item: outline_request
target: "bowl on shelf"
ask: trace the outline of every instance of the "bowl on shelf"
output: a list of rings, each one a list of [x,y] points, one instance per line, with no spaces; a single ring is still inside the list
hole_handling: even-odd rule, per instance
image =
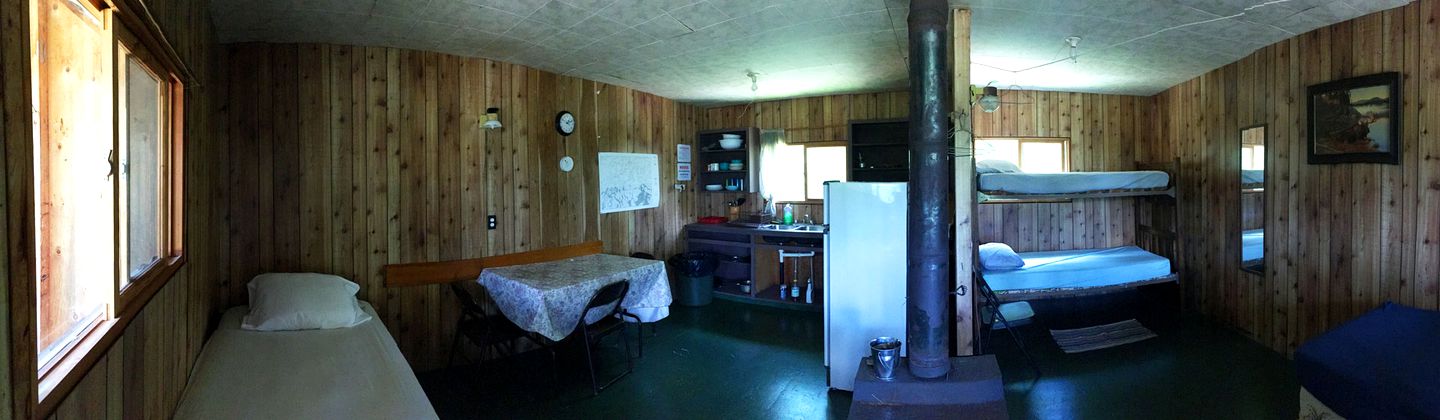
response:
[[[730,170],[735,171],[743,170],[744,164],[742,163],[730,163],[729,166]]]
[[[725,190],[730,191],[735,191],[739,189],[739,185],[728,185],[724,187]]]
[[[733,139],[737,139],[741,138],[741,134],[721,134],[722,138]]]
[[[722,149],[729,150],[733,150],[738,149],[743,145],[743,140],[737,137],[738,138],[722,138],[719,142]]]
[[[711,185],[706,185],[705,188],[708,191],[719,191],[725,188],[722,185],[718,184],[709,184]]]

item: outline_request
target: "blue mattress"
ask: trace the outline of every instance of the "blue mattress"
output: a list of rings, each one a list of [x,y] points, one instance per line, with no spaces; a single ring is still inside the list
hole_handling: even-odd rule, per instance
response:
[[[1134,246],[1124,246],[1113,248],[1018,253],[1025,262],[1023,268],[1011,270],[996,270],[982,269],[982,274],[989,285],[997,293],[1062,289],[1081,289],[1114,286],[1170,275],[1170,260]]]
[[[1440,358],[1435,353],[1440,347],[1440,312],[1417,309],[1388,302],[1380,307],[1306,342],[1297,349],[1295,359],[1300,383],[1320,401],[1345,418],[1440,418]]]

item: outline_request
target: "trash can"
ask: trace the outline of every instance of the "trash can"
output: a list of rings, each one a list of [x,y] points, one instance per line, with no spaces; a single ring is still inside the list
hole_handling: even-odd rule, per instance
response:
[[[713,253],[695,251],[675,255],[670,258],[669,263],[677,272],[677,285],[674,296],[674,302],[679,305],[686,306],[702,306],[710,304],[713,299],[713,276],[716,265],[716,258]]]

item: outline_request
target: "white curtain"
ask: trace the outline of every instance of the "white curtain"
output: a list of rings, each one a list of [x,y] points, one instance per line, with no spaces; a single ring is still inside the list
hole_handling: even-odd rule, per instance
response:
[[[784,129],[762,129],[760,133],[758,164],[759,180],[757,190],[762,198],[777,202],[794,201],[801,201],[805,199],[804,195],[804,147],[799,145],[789,145],[784,141]]]

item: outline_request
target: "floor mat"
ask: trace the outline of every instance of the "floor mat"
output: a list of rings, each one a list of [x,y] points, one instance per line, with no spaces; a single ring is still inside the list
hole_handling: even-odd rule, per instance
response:
[[[1057,330],[1050,330],[1052,337],[1065,353],[1076,353],[1118,346],[1157,337],[1153,332],[1146,328],[1134,319],[1114,323],[1077,329]]]

